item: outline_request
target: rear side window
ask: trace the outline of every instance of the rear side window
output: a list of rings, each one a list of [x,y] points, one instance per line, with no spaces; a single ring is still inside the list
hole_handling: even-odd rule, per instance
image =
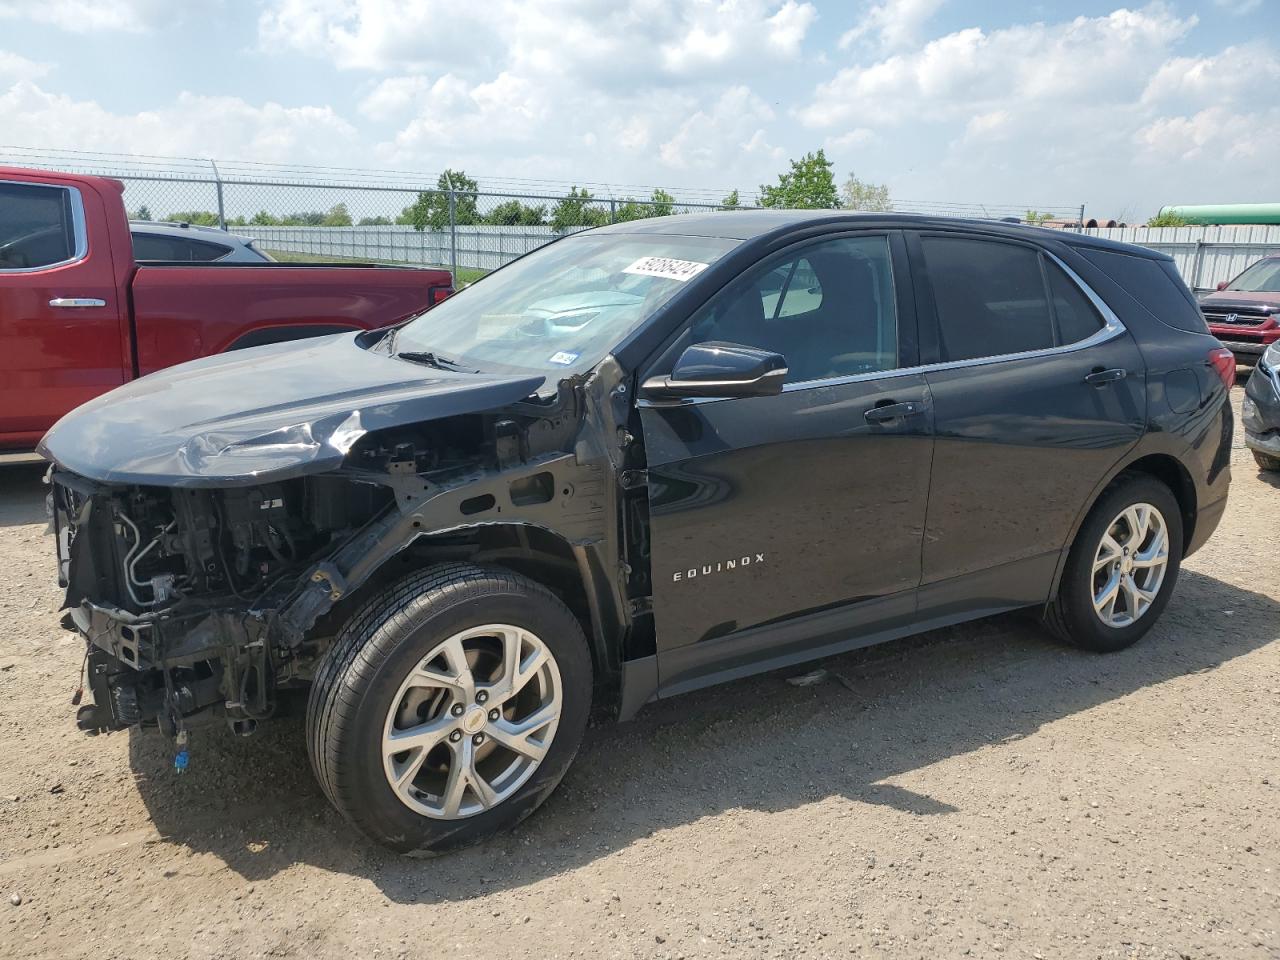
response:
[[[74,259],[77,248],[70,189],[45,185],[18,183],[0,183],[0,270],[23,270],[50,266]]]
[[[1029,247],[978,239],[925,237],[922,243],[935,298],[944,360],[961,360],[1008,355],[1075,343],[1089,338],[1104,326],[1103,319],[1081,288],[1052,259]]]
[[[1037,350],[1054,346],[1053,320],[1038,253],[1034,249],[1013,244],[963,238],[926,237],[921,239],[935,300],[944,360],[964,360]]]
[[[1208,333],[1208,327],[1200,310],[1172,262],[1083,247],[1076,251],[1095,265],[1132,296],[1149,312],[1166,325],[1189,332]]]
[[[218,260],[232,252],[232,247],[205,241],[190,240],[184,242],[188,245],[189,251],[187,259],[199,262],[206,262]]]
[[[231,252],[232,248],[224,245],[179,237],[139,232],[133,234],[134,258],[141,261],[190,262],[205,262],[217,260]]]

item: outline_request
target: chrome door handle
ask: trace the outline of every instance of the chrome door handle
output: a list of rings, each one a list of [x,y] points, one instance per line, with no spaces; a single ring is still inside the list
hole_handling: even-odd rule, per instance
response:
[[[97,298],[54,298],[49,301],[49,307],[64,308],[86,308],[103,307],[107,304],[105,300]]]
[[[1096,369],[1084,378],[1086,383],[1095,386],[1100,386],[1104,384],[1119,381],[1125,379],[1127,375],[1127,370],[1123,368],[1114,368],[1110,369]]]
[[[876,424],[911,416],[922,412],[924,407],[923,403],[916,401],[891,403],[869,408],[864,414],[864,419],[869,423]]]

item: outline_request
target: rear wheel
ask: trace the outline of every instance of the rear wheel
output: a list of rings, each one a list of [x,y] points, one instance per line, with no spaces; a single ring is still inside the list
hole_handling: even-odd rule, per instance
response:
[[[589,712],[592,682],[590,654],[576,617],[547,589],[510,571],[455,563],[424,570],[392,585],[366,603],[348,622],[319,669],[308,705],[309,752],[317,778],[334,807],[368,836],[401,852],[441,852],[479,840],[524,818],[556,787],[578,749]]]
[[[1252,453],[1259,468],[1264,471],[1280,471],[1280,458],[1260,451],[1254,450]]]
[[[1180,568],[1183,538],[1180,506],[1167,486],[1154,478],[1137,474],[1122,477],[1103,494],[1084,522],[1071,549],[1058,594],[1045,612],[1045,622],[1060,639],[1083,648],[1103,652],[1120,650],[1134,643],[1151,628],[1168,602]]]

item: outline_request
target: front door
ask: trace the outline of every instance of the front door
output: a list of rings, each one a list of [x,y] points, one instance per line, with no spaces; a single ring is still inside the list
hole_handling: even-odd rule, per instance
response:
[[[674,356],[691,342],[722,340],[776,351],[788,360],[788,380],[780,396],[639,403],[648,470],[651,569],[661,687],[669,693],[749,670],[770,659],[798,659],[825,643],[914,612],[932,449],[930,401],[923,375],[905,370],[916,363],[914,308],[901,235],[892,232],[835,237],[794,247],[765,261],[726,287],[693,317],[683,334],[648,374],[667,373]]]

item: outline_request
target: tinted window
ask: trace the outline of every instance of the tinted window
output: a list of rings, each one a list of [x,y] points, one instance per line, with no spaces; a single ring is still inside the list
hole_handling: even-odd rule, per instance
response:
[[[187,260],[204,262],[217,260],[231,253],[233,248],[224,245],[205,241],[193,240],[184,241],[188,248]]]
[[[132,233],[135,260],[145,260],[168,261],[186,259],[176,248],[172,238],[162,235],[143,233]]]
[[[972,239],[924,237],[922,243],[935,298],[944,360],[959,360],[989,357],[1053,347],[1054,343],[1052,319],[1038,254],[1034,249],[1012,244]]]
[[[21,269],[47,266],[68,261],[75,256],[75,240],[70,192],[64,188],[32,184],[0,184],[0,269]]]
[[[139,232],[133,234],[134,257],[138,260],[197,262],[214,261],[232,252],[232,248],[224,245],[182,237]]]
[[[1165,324],[1188,332],[1207,333],[1208,329],[1202,313],[1170,261],[1129,255],[1105,250],[1078,248],[1077,252],[1098,267],[1135,299],[1150,313]]]
[[[1058,344],[1069,344],[1084,340],[1102,328],[1103,320],[1079,286],[1056,264],[1046,260],[1045,265],[1058,328]]]
[[[897,319],[890,252],[886,236],[835,239],[805,248],[804,256],[788,258],[756,269],[715,297],[692,321],[692,342],[719,340],[761,348],[782,354],[788,363],[788,382],[798,382],[893,369],[898,365]]]

